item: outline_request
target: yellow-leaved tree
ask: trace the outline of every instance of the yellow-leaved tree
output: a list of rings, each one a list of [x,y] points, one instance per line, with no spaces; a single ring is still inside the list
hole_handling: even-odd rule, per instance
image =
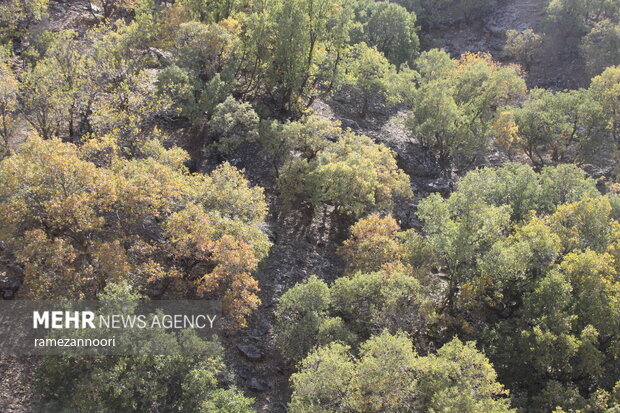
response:
[[[270,242],[262,230],[267,210],[262,188],[250,187],[242,174],[229,164],[224,164],[209,175],[190,174],[184,165],[188,155],[179,148],[165,149],[156,141],[147,142],[144,149],[146,158],[128,160],[119,156],[114,141],[91,142],[80,149],[72,144],[32,137],[18,152],[0,162],[0,237],[7,245],[6,251],[24,266],[27,291],[33,297],[50,298],[57,296],[81,298],[93,297],[111,281],[127,280],[144,291],[157,295],[177,293],[204,295],[223,299],[224,308],[237,325],[244,325],[246,317],[260,302],[257,296],[258,285],[250,274],[269,250]],[[105,152],[108,160],[105,167],[96,165],[88,159]]]

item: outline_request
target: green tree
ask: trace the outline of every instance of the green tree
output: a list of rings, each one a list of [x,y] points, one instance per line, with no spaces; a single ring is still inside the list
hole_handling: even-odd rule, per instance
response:
[[[562,252],[562,243],[560,238],[543,219],[532,216],[524,222],[510,236],[495,243],[488,252],[482,255],[478,262],[477,270],[478,274],[476,278],[463,289],[465,306],[471,311],[479,310],[476,316],[487,320],[492,313],[503,313],[511,311],[514,305],[514,300],[523,295],[525,283],[530,283],[534,280],[539,279],[552,269]]]
[[[417,15],[417,19],[424,30],[432,29],[442,22],[442,20],[445,16],[447,8],[452,5],[453,0],[397,0],[394,2],[403,6],[409,11],[414,11]]]
[[[244,5],[248,1],[232,0],[217,1],[211,0],[181,0],[180,3],[189,9],[192,17],[197,20],[204,23],[219,22],[230,17],[232,15]]]
[[[585,60],[588,71],[591,75],[597,75],[604,71],[607,67],[620,65],[620,23],[613,23],[608,20],[602,20],[596,24],[588,34],[582,39],[581,48],[581,52]]]
[[[275,314],[276,318],[276,345],[280,351],[287,359],[297,361],[302,359],[316,344],[316,338],[321,324],[327,317],[330,300],[329,286],[314,275],[302,284],[298,284],[285,292],[279,300]]]
[[[477,199],[496,206],[510,205],[513,220],[519,221],[525,218],[529,211],[541,209],[540,199],[542,195],[540,184],[540,177],[530,166],[514,163],[508,163],[499,168],[484,168],[467,173],[458,183],[455,196],[461,196],[469,201]]]
[[[411,135],[423,145],[434,150],[443,172],[449,174],[453,162],[459,158],[466,161],[470,165],[485,152],[489,144],[489,130],[495,117],[497,107],[517,101],[525,92],[525,84],[514,67],[503,67],[492,61],[489,55],[473,54],[464,54],[458,62],[451,62],[445,52],[430,52],[422,54],[418,64],[421,75],[420,84],[413,97],[413,110],[407,122]]]
[[[551,0],[547,7],[547,20],[549,25],[570,42],[578,40],[590,31],[592,25],[604,19],[609,19],[616,22],[620,15],[620,7],[613,2],[606,0]]]
[[[463,343],[457,338],[449,342],[439,349],[436,354],[419,359],[420,378],[419,382],[422,411],[503,412],[513,412],[506,397],[508,393],[497,380],[497,375],[493,367],[485,355],[477,350],[473,342]]]
[[[617,146],[620,142],[620,66],[606,68],[601,75],[594,77],[588,90],[588,98],[587,105],[584,109],[584,124],[587,131],[587,137],[595,142],[603,142],[602,148],[609,148],[609,146],[604,144],[608,139]]]
[[[542,412],[549,408],[606,410],[611,405],[609,395],[618,377],[618,365],[614,355],[617,347],[617,259],[619,226],[615,219],[614,196],[600,196],[595,181],[574,165],[545,166],[539,174],[527,165],[508,164],[500,168],[472,171],[457,183],[457,188],[446,200],[435,193],[418,204],[418,215],[423,225],[421,235],[412,232],[398,233],[396,227],[386,226],[374,216],[368,217],[368,230],[357,234],[365,226],[354,227],[356,235],[346,242],[347,257],[356,257],[364,265],[383,266],[382,275],[360,274],[337,280],[331,290],[333,311],[361,338],[377,331],[379,314],[385,311],[382,296],[387,290],[418,305],[411,307],[398,300],[401,310],[392,326],[410,332],[416,339],[416,345],[424,348],[426,340],[437,340],[441,330],[479,339],[505,382],[515,393],[515,404],[524,409]],[[407,241],[410,237],[419,249],[429,248],[434,272],[425,276],[415,272],[419,294],[402,284],[391,284],[393,263],[411,264]],[[467,397],[460,399],[462,391],[451,391],[439,402],[444,410],[485,410]],[[555,387],[572,400],[563,400],[549,393]],[[387,247],[385,258],[381,247]],[[454,373],[455,366],[446,370]]]
[[[506,31],[506,42],[504,46],[504,53],[505,53],[524,65],[525,69],[529,70],[532,63],[542,44],[542,37],[534,32],[532,29],[527,29],[521,32],[517,32],[516,30],[510,30]]]
[[[329,317],[329,311],[331,304],[330,290],[327,284],[314,275],[304,282],[296,285],[284,293],[280,299],[275,313],[276,319],[275,331],[276,335],[276,348],[290,361],[297,362],[304,358],[316,345],[322,345],[334,341],[351,341],[355,339],[342,323],[342,319]]]
[[[383,271],[370,273],[357,273],[349,277],[342,277],[336,280],[331,288],[332,307],[335,313],[341,315],[347,326],[353,332],[361,339],[365,339],[376,333],[386,330],[395,333],[399,331],[403,331],[416,337],[416,345],[422,345],[428,332],[427,329],[433,320],[434,315],[431,303],[425,295],[426,291],[417,279],[410,275],[397,272],[393,273]]]
[[[616,67],[610,67],[599,76],[593,78],[589,89],[571,90],[555,92],[543,89],[532,89],[528,98],[519,108],[505,108],[496,119],[492,130],[497,142],[509,151],[515,149],[525,153],[538,168],[548,162],[589,161],[599,159],[602,154],[612,152],[619,136],[618,129],[618,94],[617,89],[618,79]]]
[[[132,337],[133,330],[123,330],[118,340],[125,345],[129,342],[134,345],[143,341],[144,348],[148,348],[153,342],[166,344],[167,351],[165,355],[150,354],[148,350],[143,354],[98,356],[47,356],[37,369],[36,378],[37,408],[42,411],[80,411],[87,412],[120,411],[149,412],[156,406],[159,411],[172,411],[185,410],[204,413],[212,411],[250,413],[252,400],[247,398],[234,387],[227,388],[223,387],[221,378],[226,369],[223,358],[223,349],[219,343],[212,341],[204,341],[192,331],[186,330],[176,334],[159,328],[148,333],[142,332],[136,337]],[[133,293],[127,283],[109,284],[100,296],[104,312],[107,304],[113,305],[115,301],[134,302],[145,298]]]
[[[351,132],[347,132],[337,142],[328,144],[312,161],[301,160],[291,161],[281,175],[279,182],[284,196],[290,199],[297,197],[306,198],[315,209],[327,205],[333,206],[335,214],[342,214],[358,217],[366,211],[373,209],[388,210],[392,208],[395,197],[412,197],[408,176],[398,168],[393,152],[383,145],[373,143],[369,137],[355,135]],[[294,183],[301,182],[301,186]]]
[[[357,42],[364,42],[382,52],[388,60],[398,68],[405,64],[412,65],[418,54],[419,44],[419,39],[417,35],[416,14],[395,3],[384,1],[358,1],[355,6],[356,21],[360,23],[360,27],[353,30],[352,41]]]
[[[277,175],[279,175],[281,165],[290,159],[298,152],[304,159],[313,160],[321,150],[328,146],[330,140],[343,134],[340,124],[323,117],[315,115],[311,115],[296,121],[288,121],[283,123],[275,121],[264,122],[259,135],[259,139],[263,147],[264,152],[270,157]]]
[[[153,71],[146,69],[148,59],[143,52],[146,47],[143,43],[144,37],[139,32],[137,23],[125,24],[119,22],[116,26],[104,25],[91,29],[82,39],[73,30],[64,30],[53,34],[45,33],[41,36],[37,49],[31,53],[42,55],[22,77],[20,100],[23,115],[43,138],[57,137],[76,142],[95,135],[99,138],[106,136],[115,139],[122,148],[125,155],[139,155],[140,148],[145,141],[157,135],[155,121],[173,117],[175,111],[171,102],[157,92],[152,86],[156,77]]]
[[[89,103],[87,113],[87,131],[99,138],[108,136],[116,140],[124,156],[142,156],[141,150],[146,141],[161,138],[157,125],[160,120],[169,120],[178,115],[171,100],[166,96],[159,93],[156,87],[157,75],[154,71],[148,69],[149,63],[147,56],[143,51],[148,47],[137,23],[126,24],[118,23],[114,26],[104,25],[89,32],[87,40],[92,46],[87,49],[85,68],[87,93]]]
[[[579,117],[580,105],[584,94],[580,91],[571,91],[555,92],[544,89],[533,89],[529,95],[529,99],[524,102],[521,108],[510,109],[518,131],[517,145],[519,149],[525,153],[536,166],[540,167],[546,163],[548,155],[554,163],[568,160],[570,151],[580,142],[580,128],[581,122]]]
[[[358,89],[361,95],[361,103],[359,111],[361,117],[366,117],[371,100],[376,99],[386,98],[388,90],[388,75],[393,69],[381,52],[374,48],[369,47],[364,43],[360,43],[353,49],[351,60],[348,66],[348,71],[351,78],[350,82]]]
[[[239,145],[245,141],[252,141],[257,139],[258,135],[258,131],[259,117],[249,103],[236,101],[233,97],[229,97],[224,101],[216,106],[213,114],[209,120],[207,125],[216,142],[215,145],[219,151],[228,155],[232,154]]]
[[[578,317],[574,326],[582,333],[591,326],[596,330],[596,335],[600,334],[601,343],[611,339],[617,344],[619,338],[616,329],[620,320],[617,310],[617,299],[620,295],[620,286],[616,280],[617,276],[612,257],[606,253],[600,253],[590,250],[572,253],[565,256],[560,268],[568,281],[572,284],[574,300],[574,310]],[[584,357],[581,361],[588,361]]]
[[[194,95],[195,91],[188,72],[174,64],[163,69],[158,75],[156,84],[158,93],[165,96],[175,103],[181,115],[190,119],[199,118],[198,110]]]
[[[458,61],[451,58],[449,54],[442,49],[432,49],[422,53],[416,61],[415,65],[421,76],[421,82],[430,82],[438,80],[443,77],[447,77],[449,73],[458,67]]]
[[[556,167],[545,167],[540,174],[535,174],[529,166],[509,164],[501,168],[472,171],[458,184],[457,189],[447,200],[435,193],[419,203],[418,214],[423,224],[423,232],[439,266],[444,269],[447,283],[441,290],[443,302],[439,308],[446,309],[454,316],[454,310],[475,307],[485,300],[493,307],[497,301],[495,288],[506,289],[497,295],[505,299],[513,293],[521,294],[514,282],[538,273],[553,262],[553,258],[558,256],[564,246],[562,232],[557,231],[552,217],[549,222],[532,219],[529,215],[530,211],[551,213],[569,208],[562,203],[579,201],[584,197],[600,197],[593,180],[585,177],[585,173],[575,166],[563,165]],[[611,230],[609,223],[610,204],[608,200],[600,201],[596,198],[587,202],[593,210],[592,205],[606,202],[608,212],[597,215],[579,214],[574,227],[570,219],[565,220],[570,228],[565,231],[568,238],[574,234],[597,234],[573,241],[600,245],[598,239],[610,236]],[[523,220],[525,224],[507,239],[512,230],[512,220]],[[582,221],[599,224],[588,233],[588,223]]]
[[[239,64],[236,60],[236,54],[240,47],[240,28],[237,21],[230,19],[217,23],[207,24],[195,21],[183,22],[172,30],[172,44],[173,64],[160,73],[160,90],[168,91],[182,109],[182,114],[194,123],[198,123],[211,115],[216,105],[223,102],[235,88],[235,79],[233,67]]]
[[[496,374],[489,362],[471,343],[465,344],[456,339],[442,347],[436,355],[421,357],[416,354],[407,336],[382,333],[371,338],[361,345],[359,359],[354,359],[349,352],[349,348],[338,343],[317,349],[300,364],[300,371],[292,375],[293,394],[289,407],[292,412],[339,411],[352,412],[443,411],[480,412],[513,412],[504,396],[506,392],[498,382]]]
[[[26,2],[18,0],[9,0],[0,5],[0,44],[4,44],[16,39],[23,35],[28,25],[41,20],[47,16],[48,0],[34,0]]]
[[[88,122],[89,113],[93,111],[96,92],[93,91],[93,85],[88,82],[88,76],[89,68],[86,59],[80,51],[85,45],[78,39],[78,33],[70,29],[50,34],[45,34],[49,37],[44,52],[44,58],[38,61],[36,65],[53,66],[60,72],[60,79],[52,79],[60,82],[57,86],[59,95],[63,95],[63,101],[67,104],[66,115],[58,132],[59,136],[74,141],[79,141],[84,134],[90,132]]]
[[[409,339],[403,335],[394,336],[387,333],[383,333],[369,339],[360,346],[360,355],[355,367],[355,373],[347,387],[349,394],[345,401],[350,410],[355,412],[366,411],[373,412],[396,411],[415,403],[416,377],[415,371],[416,354]]]
[[[195,79],[207,82],[223,70],[231,58],[239,42],[237,29],[234,25],[220,24],[208,24],[192,21],[181,24],[178,28],[173,51],[176,62],[178,66],[190,71]]]
[[[532,291],[523,294],[523,312],[520,318],[500,322],[496,329],[505,336],[498,343],[503,352],[502,356],[495,355],[497,362],[505,367],[504,375],[513,387],[527,389],[532,397],[531,410],[539,412],[559,406],[569,411],[577,411],[589,405],[607,411],[607,396],[597,402],[597,397],[613,387],[617,372],[614,351],[618,339],[615,330],[618,320],[614,302],[620,292],[612,280],[616,275],[610,255],[588,251],[566,254],[562,263],[536,282]]]
[[[252,14],[248,15],[248,30],[244,45],[248,58],[244,70],[249,74],[246,78],[246,91],[254,90],[258,92],[259,85],[265,86],[267,96],[284,112],[295,112],[311,103],[317,95],[333,90],[339,75],[339,68],[343,60],[352,13],[347,3],[336,0],[279,0],[256,4]]]
[[[447,285],[444,291],[442,307],[452,314],[460,301],[459,293],[464,286],[473,282],[478,277],[474,269],[480,254],[488,250],[497,242],[503,238],[502,234],[508,230],[510,223],[510,207],[506,205],[496,206],[487,204],[481,200],[464,198],[457,194],[444,201],[438,194],[434,194],[420,202],[418,214],[424,225],[424,229],[427,234],[428,240],[440,263],[445,267],[447,275]]]
[[[562,164],[555,166],[548,166],[543,168],[540,173],[540,181],[542,194],[541,204],[538,209],[548,212],[554,212],[558,206],[567,203],[571,203],[579,201],[583,198],[589,197],[594,198],[601,195],[596,188],[596,184],[595,180],[587,176],[584,171],[575,165],[567,164]]]
[[[24,117],[45,140],[58,135],[64,122],[68,117],[67,109],[69,105],[70,98],[66,91],[62,89],[62,74],[55,62],[46,60],[40,62],[31,70],[25,74],[23,83],[21,85],[21,97],[24,110]]]
[[[18,103],[19,82],[11,69],[7,63],[5,63],[0,55],[0,144],[2,148],[0,154],[7,154],[10,150],[10,141],[15,132],[16,126]]]
[[[349,352],[349,347],[337,342],[315,350],[300,363],[300,371],[291,376],[291,381],[294,392],[288,407],[291,412],[313,412],[346,411],[347,388],[355,372],[356,365],[352,356]]]
[[[523,340],[530,343],[525,345],[532,349],[525,355],[538,373],[543,375],[547,371],[552,378],[559,378],[565,373],[570,371],[570,361],[577,353],[579,346],[578,339],[571,334],[574,321],[574,317],[570,310],[572,299],[572,285],[560,274],[552,272],[539,282],[533,292],[525,296],[525,317],[534,327],[522,334]]]
[[[417,336],[416,345],[425,343],[426,327],[432,323],[434,316],[432,305],[424,295],[424,290],[416,278],[405,273],[380,271],[371,273],[359,273],[337,279],[331,287],[314,276],[302,283],[296,285],[283,294],[277,306],[275,327],[277,348],[289,361],[298,362],[316,347],[337,341],[353,345],[375,333],[385,330],[392,332],[404,331]]]

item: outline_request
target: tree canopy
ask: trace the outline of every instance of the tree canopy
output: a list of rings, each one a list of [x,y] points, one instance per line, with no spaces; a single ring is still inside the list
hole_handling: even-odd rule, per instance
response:
[[[209,175],[189,174],[183,164],[187,155],[177,148],[167,150],[155,141],[147,143],[149,156],[143,159],[125,160],[117,155],[120,150],[113,140],[103,149],[110,152],[110,165],[98,167],[87,158],[99,155],[94,150],[100,141],[79,149],[73,144],[33,137],[19,151],[0,163],[1,225],[3,239],[10,243],[17,260],[25,266],[26,284],[34,297],[47,298],[71,295],[75,297],[93,297],[111,281],[128,280],[140,288],[153,288],[164,291],[179,281],[199,293],[219,293],[235,321],[243,324],[245,318],[259,303],[257,296],[258,285],[251,275],[257,264],[268,252],[270,243],[261,229],[267,211],[261,188],[250,187],[244,177],[231,165],[225,164]]]
[[[301,362],[300,371],[292,375],[293,395],[289,406],[292,412],[323,411],[370,412],[417,411],[508,412],[515,411],[508,406],[505,392],[488,360],[470,343],[465,344],[456,339],[439,349],[436,355],[418,357],[407,336],[382,333],[369,339],[360,346],[359,357],[352,356],[349,347],[336,343],[318,349]]]

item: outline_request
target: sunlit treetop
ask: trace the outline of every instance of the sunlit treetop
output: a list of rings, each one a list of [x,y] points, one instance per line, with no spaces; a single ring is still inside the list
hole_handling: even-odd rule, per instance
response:
[[[176,289],[196,290],[200,294],[208,293],[223,298],[225,306],[239,324],[259,303],[256,293],[258,286],[250,274],[269,249],[270,243],[262,230],[267,210],[261,188],[250,187],[244,177],[232,165],[224,164],[209,175],[189,174],[183,164],[188,155],[178,148],[166,149],[156,142],[150,142],[143,148],[148,157],[130,160],[115,157],[114,143],[101,143],[111,159],[109,167],[99,167],[87,160],[97,145],[86,145],[82,151],[72,144],[32,137],[20,150],[0,163],[0,200],[2,237],[11,247],[18,261],[25,265],[26,287],[34,297],[64,296],[91,297],[112,280],[126,280],[146,291]]]

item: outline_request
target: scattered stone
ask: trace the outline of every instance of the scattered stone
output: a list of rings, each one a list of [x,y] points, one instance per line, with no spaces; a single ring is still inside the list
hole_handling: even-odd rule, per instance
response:
[[[454,188],[454,184],[453,180],[444,178],[439,178],[441,179],[436,179],[429,182],[426,185],[431,192],[437,192],[441,194],[446,195],[452,192]]]
[[[237,375],[241,378],[247,381],[251,376],[250,370],[248,368],[244,367],[239,367],[237,370]]]
[[[23,282],[23,269],[19,266],[15,264],[6,264],[8,265],[0,266],[0,293],[4,299],[12,299],[15,295],[21,286]]]
[[[238,350],[239,350],[244,357],[251,361],[258,361],[262,359],[263,357],[263,353],[257,346],[251,345],[237,345]]]
[[[277,241],[277,233],[273,231],[273,229],[272,228],[268,226],[265,226],[262,228],[264,233],[268,236],[269,240],[273,243],[276,243]]]
[[[359,124],[354,120],[350,119],[342,118],[343,119],[339,119],[343,128],[349,128],[353,130],[359,130],[360,128]]]
[[[268,390],[268,386],[261,381],[255,377],[253,377],[248,380],[247,385],[248,389],[249,389],[256,392],[263,392],[267,390]]]
[[[307,242],[312,245],[316,245],[317,241],[317,239],[316,235],[312,233],[308,233],[306,236],[306,242]]]
[[[6,265],[6,267],[10,270],[18,277],[23,277],[23,273],[24,271],[22,267],[16,264],[11,263]]]
[[[580,167],[589,175],[589,176],[595,179],[597,179],[603,177],[607,174],[607,171],[603,168],[590,164],[585,164]]]
[[[435,178],[439,176],[441,172],[440,168],[434,156],[430,150],[423,148],[417,144],[410,142],[403,142],[398,145],[393,146],[392,148],[397,154],[398,166],[408,174],[412,176],[423,178]]]
[[[491,34],[496,35],[503,35],[505,32],[504,28],[500,27],[500,26],[495,24],[495,22],[488,22],[484,27],[484,31]]]
[[[171,61],[173,57],[171,53],[158,48],[150,47],[148,50],[150,54],[156,58],[161,63],[167,63]]]
[[[264,317],[260,317],[256,323],[255,327],[250,331],[249,336],[252,338],[259,338],[265,335],[270,331],[272,327],[268,320]]]
[[[487,162],[493,165],[497,165],[499,166],[502,164],[503,160],[502,156],[498,153],[497,152],[495,153],[490,153],[487,157]]]

